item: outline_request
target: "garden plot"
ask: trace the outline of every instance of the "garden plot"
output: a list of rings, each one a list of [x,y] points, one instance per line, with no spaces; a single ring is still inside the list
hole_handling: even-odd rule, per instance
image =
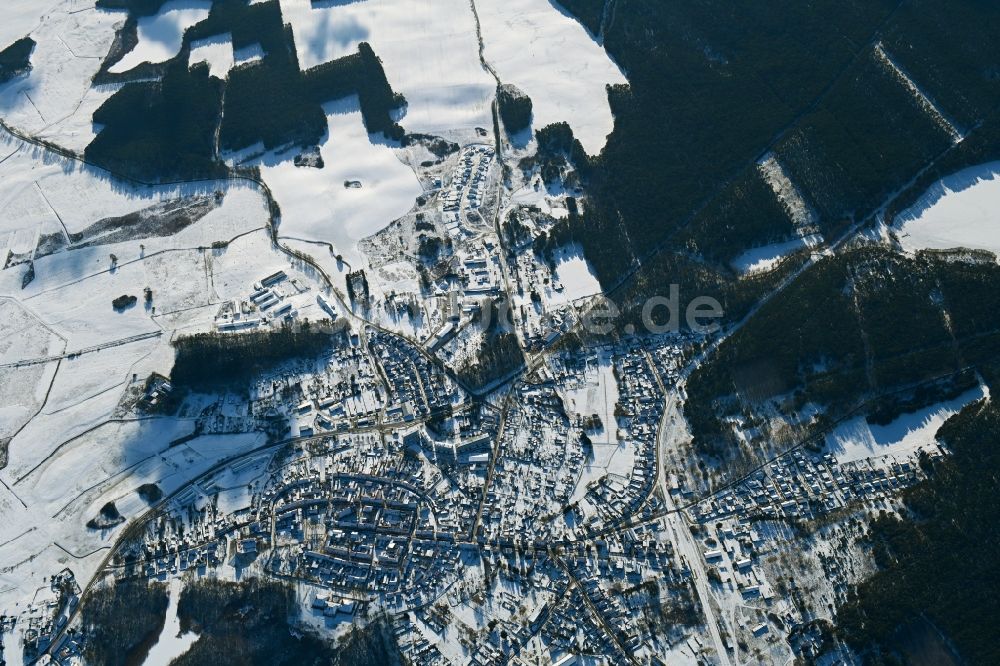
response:
[[[918,203],[898,216],[895,226],[901,243],[906,250],[913,251],[924,249],[949,249],[961,247],[986,250],[1000,254],[1000,162],[993,162],[963,170],[939,181],[924,194]]]
[[[600,419],[601,428],[587,433],[593,444],[593,456],[584,462],[581,475],[570,499],[570,503],[581,500],[586,494],[588,485],[609,473],[628,478],[634,467],[634,451],[626,444],[617,440],[617,420],[614,413],[619,397],[618,385],[614,375],[611,359],[602,355],[588,362],[583,383],[565,391],[565,403],[570,414],[584,419],[595,415]]]
[[[989,395],[988,390],[983,386],[971,390],[952,400],[942,402],[900,417],[888,425],[882,426],[870,425],[864,417],[853,418],[839,426],[826,437],[827,446],[841,464],[869,458],[890,455],[905,457],[913,456],[920,449],[935,448],[935,434],[947,420],[968,405]]]
[[[290,154],[271,154],[261,160],[261,174],[271,189],[282,211],[280,233],[282,237],[330,243],[351,265],[360,266],[362,261],[356,244],[408,212],[423,191],[413,171],[398,159],[391,144],[366,132],[356,97],[325,105],[329,132],[320,150],[325,168],[295,167]]]
[[[114,25],[122,19],[122,14],[94,10],[91,2],[88,10],[85,3],[69,2],[46,14],[30,35],[37,44],[31,58],[32,69],[26,76],[17,78],[0,87],[0,117],[10,124],[27,131],[36,133],[58,125],[75,114],[82,102],[89,94],[91,79],[98,70],[115,36]],[[5,5],[4,12],[5,23],[9,13]],[[54,132],[56,141],[60,136],[58,132]]]
[[[138,20],[137,31],[138,41],[135,47],[108,69],[113,74],[126,72],[143,63],[159,63],[167,61],[178,54],[182,46],[184,30],[207,18],[212,4],[210,0],[173,0],[164,4],[156,16],[144,17]]]
[[[476,0],[485,48],[485,56],[503,82],[517,86],[533,100],[534,129],[562,121],[567,121],[588,154],[598,154],[603,148],[614,124],[606,90],[608,84],[627,84],[624,74],[582,25],[562,12],[549,0]]]
[[[492,127],[491,105],[496,86],[495,80],[483,69],[479,59],[474,18],[468,0],[367,0],[363,2],[311,2],[307,0],[281,0],[284,22],[292,24],[300,65],[304,70],[356,52],[359,42],[368,42],[382,61],[388,80],[394,91],[403,94],[409,102],[400,123],[410,132],[442,134],[449,130]]]

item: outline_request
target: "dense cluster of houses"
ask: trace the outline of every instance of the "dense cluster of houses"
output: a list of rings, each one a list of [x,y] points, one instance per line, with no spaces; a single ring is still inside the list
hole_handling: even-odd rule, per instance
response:
[[[919,468],[912,459],[898,460],[893,456],[857,460],[841,465],[832,453],[812,454],[799,449],[759,469],[738,485],[717,494],[709,501],[698,504],[692,512],[703,523],[731,516],[750,518],[794,518],[809,519],[859,501],[886,499],[895,495],[900,489],[913,484],[920,478]],[[672,489],[683,495],[683,490],[675,480]]]
[[[440,208],[449,234],[453,237],[460,237],[462,230],[462,215],[479,209],[484,203],[487,193],[487,181],[495,152],[492,146],[484,145],[471,145],[463,149],[456,167],[446,188],[439,195]]]

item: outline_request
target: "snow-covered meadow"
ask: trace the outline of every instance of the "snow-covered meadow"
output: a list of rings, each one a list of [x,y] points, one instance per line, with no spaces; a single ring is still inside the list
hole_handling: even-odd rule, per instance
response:
[[[137,27],[138,44],[108,69],[112,73],[121,73],[126,72],[143,63],[161,63],[173,58],[180,50],[185,30],[208,17],[211,6],[211,0],[173,0],[163,5],[156,15],[140,18]]]
[[[261,159],[261,175],[272,191],[282,211],[281,236],[295,239],[328,242],[351,264],[361,264],[361,258],[357,250],[357,241],[375,233],[411,209],[423,190],[413,171],[397,158],[392,145],[379,135],[371,135],[365,129],[356,96],[325,105],[329,131],[319,150],[326,166],[321,169],[294,166],[292,159],[298,150],[268,155]]]
[[[588,154],[597,154],[602,150],[614,125],[605,86],[628,83],[624,74],[583,26],[547,0],[476,0],[487,59],[503,82],[516,85],[532,99],[534,114],[533,128],[537,129],[552,123],[567,121]]]
[[[869,424],[864,417],[858,417],[841,424],[826,437],[827,446],[841,464],[873,457],[892,455],[904,458],[911,456],[921,449],[932,449],[935,445],[935,435],[948,418],[956,414],[966,406],[989,395],[988,388],[982,386],[966,392],[956,398],[927,407],[910,414],[903,414],[891,423],[883,426]]]
[[[895,227],[902,246],[907,250],[968,248],[985,250],[1000,253],[1000,196],[1000,162],[992,162],[963,170],[939,181],[928,190],[915,205],[898,216]]]
[[[282,0],[282,16],[292,26],[301,68],[306,69],[356,52],[359,42],[368,42],[383,62],[387,77],[394,90],[406,96],[408,105],[401,123],[409,132],[438,133],[475,127],[489,128],[492,123],[490,107],[496,87],[494,79],[483,69],[479,60],[474,20],[468,0],[367,0],[363,2],[311,2],[307,0]]]

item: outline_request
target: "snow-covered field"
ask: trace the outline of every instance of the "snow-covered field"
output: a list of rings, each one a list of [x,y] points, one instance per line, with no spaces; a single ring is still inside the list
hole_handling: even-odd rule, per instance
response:
[[[184,418],[116,418],[123,394],[154,372],[169,373],[174,358],[169,339],[179,331],[210,329],[219,302],[246,294],[255,280],[279,269],[309,285],[315,278],[300,272],[270,243],[265,199],[255,186],[245,182],[217,181],[166,187],[135,187],[110,178],[106,173],[40,150],[4,135],[0,140],[0,200],[0,237],[29,251],[45,233],[60,237],[84,231],[102,219],[129,214],[165,202],[199,200],[210,203],[203,214],[179,231],[147,227],[148,237],[68,249],[54,245],[53,253],[34,258],[35,278],[23,285],[24,264],[0,270],[0,437],[9,438],[7,466],[0,471],[0,563],[0,612],[16,611],[34,598],[47,577],[69,566],[83,584],[90,580],[122,528],[91,530],[85,524],[110,500],[128,520],[148,510],[135,491],[143,483],[156,483],[167,494],[224,459],[264,443],[260,434],[203,436],[179,445],[170,445],[193,430],[193,422]],[[141,296],[146,286],[152,288],[153,302],[116,312],[110,301],[121,293]],[[111,346],[70,357],[45,359],[93,345]],[[153,334],[142,340],[125,340],[135,334]],[[211,247],[215,241],[229,241],[226,247]]]
[[[899,215],[897,222],[897,234],[904,248],[911,251],[922,249],[951,249],[959,247],[988,250],[1000,254],[1000,162],[993,162],[964,170],[943,179],[930,188],[916,205]]]
[[[582,250],[577,247],[570,247],[558,252],[555,257],[555,269],[554,276],[562,290],[548,294],[548,303],[552,305],[559,305],[597,294],[601,293],[601,286],[590,265],[583,255]]]
[[[183,35],[185,30],[208,17],[211,6],[211,0],[173,0],[162,6],[158,14],[153,16],[140,18],[137,25],[138,44],[108,70],[112,73],[124,73],[145,62],[152,63],[164,62],[177,55],[181,48]]]
[[[369,135],[365,129],[356,96],[324,106],[328,122],[328,134],[320,150],[326,166],[322,169],[294,166],[292,159],[297,151],[263,157],[260,172],[271,189],[282,211],[280,236],[331,243],[349,263],[360,266],[361,256],[357,249],[357,241],[373,234],[410,210],[423,190],[413,171],[397,158],[392,145],[377,135]],[[361,187],[344,186],[349,181],[357,181]]]
[[[189,65],[194,65],[201,62],[207,62],[210,67],[210,75],[224,79],[235,64],[235,56],[230,34],[225,35],[214,37],[192,43],[189,58]]]
[[[0,115],[7,123],[25,130],[40,134],[76,149],[83,148],[93,137],[93,130],[89,126],[90,115],[77,115],[82,106],[92,110],[114,91],[105,87],[99,90],[90,88],[91,80],[109,50],[115,35],[114,26],[124,19],[123,13],[94,10],[93,2],[69,0],[61,3],[38,3],[42,6],[55,5],[38,23],[39,10],[26,10],[25,15],[38,25],[29,34],[37,43],[31,58],[32,69],[26,76],[18,77],[0,87]],[[22,20],[18,12],[9,12],[5,3],[2,10],[4,30],[9,19],[16,24]]]
[[[600,153],[614,125],[606,91],[606,85],[627,83],[622,72],[585,28],[547,0],[476,0],[485,46],[485,56],[503,82],[516,85],[532,99],[535,129],[560,121],[567,121],[589,154]]]
[[[179,619],[177,615],[177,604],[181,591],[181,581],[175,578],[170,584],[168,608],[164,625],[156,642],[150,650],[144,662],[144,666],[159,666],[169,663],[186,652],[197,639],[198,635],[192,632],[181,633]]]
[[[742,274],[747,274],[770,270],[776,266],[784,258],[795,252],[814,247],[822,242],[822,238],[818,235],[810,235],[783,242],[755,248],[748,250],[732,261],[732,267]]]
[[[0,24],[0,49],[5,48],[15,41],[28,35],[37,27],[44,16],[61,4],[58,0],[6,0],[3,4],[4,19]],[[80,5],[84,4],[87,0],[80,0]]]
[[[281,0],[283,18],[293,29],[300,65],[304,69],[356,52],[359,42],[368,42],[380,58],[393,89],[406,97],[409,105],[401,122],[409,132],[438,133],[475,127],[492,127],[490,107],[496,87],[494,79],[483,69],[479,60],[474,20],[468,0],[367,0],[363,2],[325,2],[313,4],[308,0]]]
[[[890,424],[883,426],[870,425],[863,416],[852,419],[840,425],[826,437],[827,446],[841,464],[873,457],[892,455],[904,457],[914,454],[918,449],[933,447],[936,433],[946,420],[971,403],[989,395],[984,386],[969,391],[952,400],[933,405],[911,414],[902,415]]]

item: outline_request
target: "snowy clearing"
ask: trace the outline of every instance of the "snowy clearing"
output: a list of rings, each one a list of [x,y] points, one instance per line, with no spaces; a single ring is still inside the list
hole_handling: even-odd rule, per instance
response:
[[[81,2],[69,2],[47,14],[30,35],[37,43],[31,58],[32,70],[25,76],[15,78],[0,87],[0,116],[9,124],[34,133],[45,132],[52,140],[62,141],[58,127],[74,117],[85,99],[100,98],[102,91],[92,92],[90,84],[115,36],[114,25],[122,20],[122,13],[98,11]],[[78,133],[86,129],[78,119],[71,127]],[[9,18],[5,9],[5,22]]]
[[[210,69],[210,75],[224,80],[236,62],[230,34],[226,34],[209,38],[192,43],[189,58],[189,66],[193,66],[201,62],[208,62]]]
[[[741,274],[747,274],[771,270],[785,257],[795,252],[817,246],[822,242],[822,238],[816,234],[793,239],[788,241],[750,249],[732,261],[731,266]]]
[[[177,55],[180,50],[185,30],[208,17],[211,6],[211,0],[173,0],[162,6],[159,12],[155,16],[140,18],[137,25],[138,44],[109,69],[111,73],[125,73],[143,62],[154,63],[164,62]]]
[[[939,181],[929,189],[914,206],[900,214],[895,225],[901,243],[905,250],[966,248],[987,250],[1000,254],[1000,167],[1000,162],[993,162],[963,170]]]
[[[582,249],[578,247],[562,248],[555,256],[556,267],[554,272],[555,284],[555,293],[549,295],[548,302],[553,305],[559,305],[597,294],[601,293],[601,287],[588,261],[584,258]]]
[[[180,621],[177,615],[177,605],[181,590],[181,580],[173,579],[170,584],[169,593],[169,603],[166,613],[166,620],[158,638],[156,642],[150,650],[144,662],[144,666],[159,666],[169,663],[184,654],[198,638],[198,635],[192,632],[181,633],[180,626]]]
[[[357,241],[373,234],[410,210],[423,190],[413,171],[397,158],[392,145],[377,135],[369,135],[365,129],[356,96],[324,106],[328,122],[328,135],[320,149],[325,165],[322,169],[294,166],[292,159],[295,151],[269,155],[261,160],[261,174],[271,189],[282,211],[280,233],[282,237],[328,242],[352,265],[361,265],[361,256],[357,249]],[[360,187],[344,186],[351,181],[360,182]]]
[[[624,74],[582,25],[558,9],[548,0],[476,0],[487,60],[495,69],[501,80],[519,87],[532,99],[534,114],[533,127],[537,129],[556,122],[567,121],[589,155],[597,154],[602,150],[614,125],[606,91],[607,84],[627,84]]]
[[[827,446],[841,464],[873,457],[889,455],[909,456],[920,449],[935,445],[935,434],[947,420],[966,406],[990,395],[984,386],[969,391],[952,400],[939,403],[910,414],[904,414],[886,426],[870,425],[864,417],[857,417],[840,425],[826,437]]]
[[[474,20],[468,0],[367,0],[363,2],[333,2],[312,4],[309,0],[281,0],[283,20],[292,25],[300,66],[305,69],[357,52],[359,42],[369,42],[382,62],[392,89],[406,97],[408,105],[401,123],[409,132],[440,133],[450,130],[492,126],[490,106],[495,92],[495,81],[482,67],[479,59]]]

